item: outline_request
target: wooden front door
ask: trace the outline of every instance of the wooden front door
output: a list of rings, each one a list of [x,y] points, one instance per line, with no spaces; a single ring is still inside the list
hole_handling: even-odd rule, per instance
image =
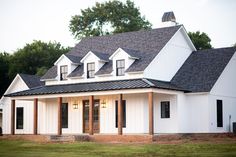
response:
[[[94,100],[94,104],[93,117],[93,132],[95,133],[99,133],[100,127],[100,119],[99,115],[100,113],[99,100]],[[89,100],[84,100],[83,103],[83,132],[85,133],[89,133]]]

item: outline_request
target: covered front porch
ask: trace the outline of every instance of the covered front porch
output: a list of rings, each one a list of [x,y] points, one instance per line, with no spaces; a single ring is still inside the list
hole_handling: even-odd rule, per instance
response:
[[[114,135],[151,135],[159,133],[176,133],[178,129],[177,96],[181,92],[161,89],[128,89],[130,90],[101,91],[95,92],[73,93],[62,94],[40,95],[29,96],[13,97],[11,101],[11,134],[24,134],[24,129],[28,129],[28,133],[30,132],[35,135],[39,134],[44,135]],[[28,107],[23,105],[20,101],[32,101],[31,111],[32,114],[24,115],[24,118],[28,118],[27,122],[24,120],[23,129],[17,129],[17,107]],[[161,102],[169,102],[167,106],[166,110],[161,107]],[[169,112],[169,114],[162,112]]]

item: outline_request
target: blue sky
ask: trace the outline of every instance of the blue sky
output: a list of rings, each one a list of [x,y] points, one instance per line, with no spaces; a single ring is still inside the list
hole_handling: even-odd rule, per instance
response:
[[[30,43],[34,40],[51,41],[57,41],[61,43],[65,46],[74,46],[78,41],[74,39],[69,30],[69,22],[72,16],[80,13],[80,9],[84,9],[94,5],[96,1],[101,3],[105,0],[0,0],[0,52],[6,51],[11,53],[18,48],[22,48],[26,43]],[[236,11],[236,0],[134,0],[135,5],[140,8],[141,13],[153,24],[153,28],[158,28],[161,22],[161,18],[164,12],[169,11],[174,11],[178,23],[183,24],[188,31],[202,31],[207,33],[212,40],[212,45],[217,48],[220,47],[225,47],[232,46],[236,41],[236,23],[235,19]]]

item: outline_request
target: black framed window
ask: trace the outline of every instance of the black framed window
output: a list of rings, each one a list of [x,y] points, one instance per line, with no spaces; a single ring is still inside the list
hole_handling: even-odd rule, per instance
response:
[[[122,60],[117,60],[116,63],[116,75],[119,76],[123,76],[125,71],[125,60],[124,59]]]
[[[126,125],[126,100],[122,100],[123,110],[123,126],[125,129]],[[115,125],[117,129],[118,126],[118,102],[116,99],[115,104]]]
[[[62,65],[64,66],[60,66],[60,80],[67,80],[68,70],[68,66],[66,65]]]
[[[161,104],[161,118],[170,118],[170,102],[168,101],[162,101]]]
[[[94,73],[95,75],[95,63],[94,62],[92,63],[87,63],[87,78],[94,78],[95,77]]]
[[[16,110],[16,129],[23,129],[24,114],[24,110],[23,107],[17,107]]]
[[[223,101],[221,100],[217,100],[217,105],[216,103],[217,107],[217,127],[223,127]]]
[[[68,103],[63,103],[62,106],[62,111],[61,109],[62,113],[62,128],[68,128]]]

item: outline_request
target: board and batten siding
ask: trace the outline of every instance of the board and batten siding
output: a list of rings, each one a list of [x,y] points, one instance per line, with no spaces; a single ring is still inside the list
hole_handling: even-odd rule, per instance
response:
[[[235,53],[221,75],[218,79],[217,81],[210,92],[209,97],[209,106],[210,110],[209,123],[210,132],[227,132],[231,131],[232,133],[232,122],[236,122],[236,82],[235,84],[236,76],[235,68],[236,66],[236,53]],[[223,127],[217,127],[216,112],[216,101],[218,100],[222,100],[223,102]]]

